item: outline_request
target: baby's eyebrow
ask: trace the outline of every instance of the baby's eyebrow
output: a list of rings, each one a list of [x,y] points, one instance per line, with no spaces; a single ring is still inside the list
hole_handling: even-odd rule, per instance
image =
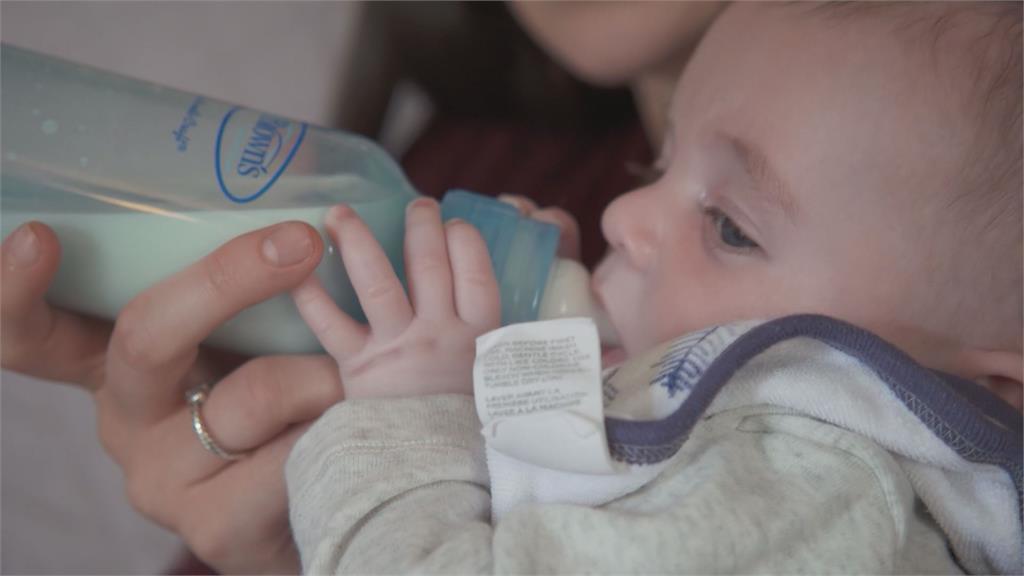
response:
[[[765,196],[759,200],[766,200],[778,206],[791,221],[795,220],[796,204],[788,186],[773,168],[771,163],[763,152],[751,143],[733,136],[727,136],[727,140],[740,158],[746,172],[757,187]]]

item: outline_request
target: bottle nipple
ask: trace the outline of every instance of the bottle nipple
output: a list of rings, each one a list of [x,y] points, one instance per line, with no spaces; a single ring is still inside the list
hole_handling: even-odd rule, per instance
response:
[[[603,308],[596,301],[592,292],[589,273],[583,265],[576,261],[567,259],[556,259],[552,264],[547,283],[538,311],[538,320],[544,320],[569,317],[588,317],[593,319],[597,327],[601,343],[608,346],[619,346],[619,339]]]

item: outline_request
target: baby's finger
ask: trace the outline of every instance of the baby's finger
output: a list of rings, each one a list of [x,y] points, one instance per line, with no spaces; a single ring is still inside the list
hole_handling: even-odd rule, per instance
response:
[[[440,211],[435,200],[428,198],[421,198],[409,204],[407,215],[405,246],[406,274],[411,297],[416,315],[428,318],[449,318],[454,312],[454,303],[452,293],[452,274],[444,229],[440,217]]]
[[[402,285],[384,251],[370,230],[354,211],[346,205],[337,205],[329,211],[327,217],[327,227],[339,250],[347,273],[374,334],[389,338],[404,332],[413,319],[413,311]]]
[[[21,226],[4,241],[0,263],[2,285],[0,289],[0,330],[3,334],[0,361],[5,368],[42,378],[80,384],[92,390],[100,384],[103,360],[111,328],[109,323],[51,308],[43,298],[57,270],[60,258],[60,244],[52,230],[39,222],[29,222]]]
[[[364,325],[360,324],[339,308],[323,287],[316,275],[311,275],[292,291],[292,296],[300,314],[326,351],[335,358],[341,360],[355,354],[364,347],[370,330]]]
[[[580,260],[580,235],[578,222],[571,214],[560,208],[546,208],[534,211],[529,215],[533,219],[559,226],[560,232],[558,255],[563,258]]]
[[[488,251],[481,235],[472,225],[460,220],[451,220],[446,223],[447,242],[452,270],[456,309],[458,316],[467,323],[482,330],[494,329],[500,325],[501,317],[500,297],[497,283]]]
[[[497,196],[497,199],[514,207],[524,216],[531,216],[533,212],[537,210],[537,204],[531,199],[525,196],[519,195],[514,195],[505,194]]]

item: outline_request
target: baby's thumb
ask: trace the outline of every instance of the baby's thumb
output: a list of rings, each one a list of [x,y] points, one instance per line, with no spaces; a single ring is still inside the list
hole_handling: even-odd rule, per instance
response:
[[[579,225],[575,218],[563,209],[553,207],[549,208],[539,209],[534,201],[522,195],[499,195],[499,200],[513,206],[523,215],[539,221],[546,222],[558,226],[561,232],[558,253],[559,257],[579,260],[581,251]]]
[[[559,257],[579,260],[581,251],[579,226],[577,220],[570,214],[561,208],[545,208],[534,212],[530,215],[533,219],[558,226],[561,232],[558,253]]]

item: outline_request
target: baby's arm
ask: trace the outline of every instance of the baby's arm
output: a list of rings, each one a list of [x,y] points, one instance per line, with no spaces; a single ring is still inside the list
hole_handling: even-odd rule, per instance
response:
[[[897,463],[882,450],[847,432],[808,418],[728,413],[703,422],[658,478],[641,489],[601,506],[558,504],[523,504],[492,525],[488,471],[472,398],[462,395],[438,395],[382,401],[342,402],[326,413],[297,444],[286,466],[291,522],[305,573],[519,573],[840,573],[928,572],[946,558],[946,570],[951,568],[941,535],[929,535],[930,548],[910,541],[921,529],[912,529],[914,498]],[[583,493],[600,479],[580,480]],[[932,564],[901,564],[914,556]]]

